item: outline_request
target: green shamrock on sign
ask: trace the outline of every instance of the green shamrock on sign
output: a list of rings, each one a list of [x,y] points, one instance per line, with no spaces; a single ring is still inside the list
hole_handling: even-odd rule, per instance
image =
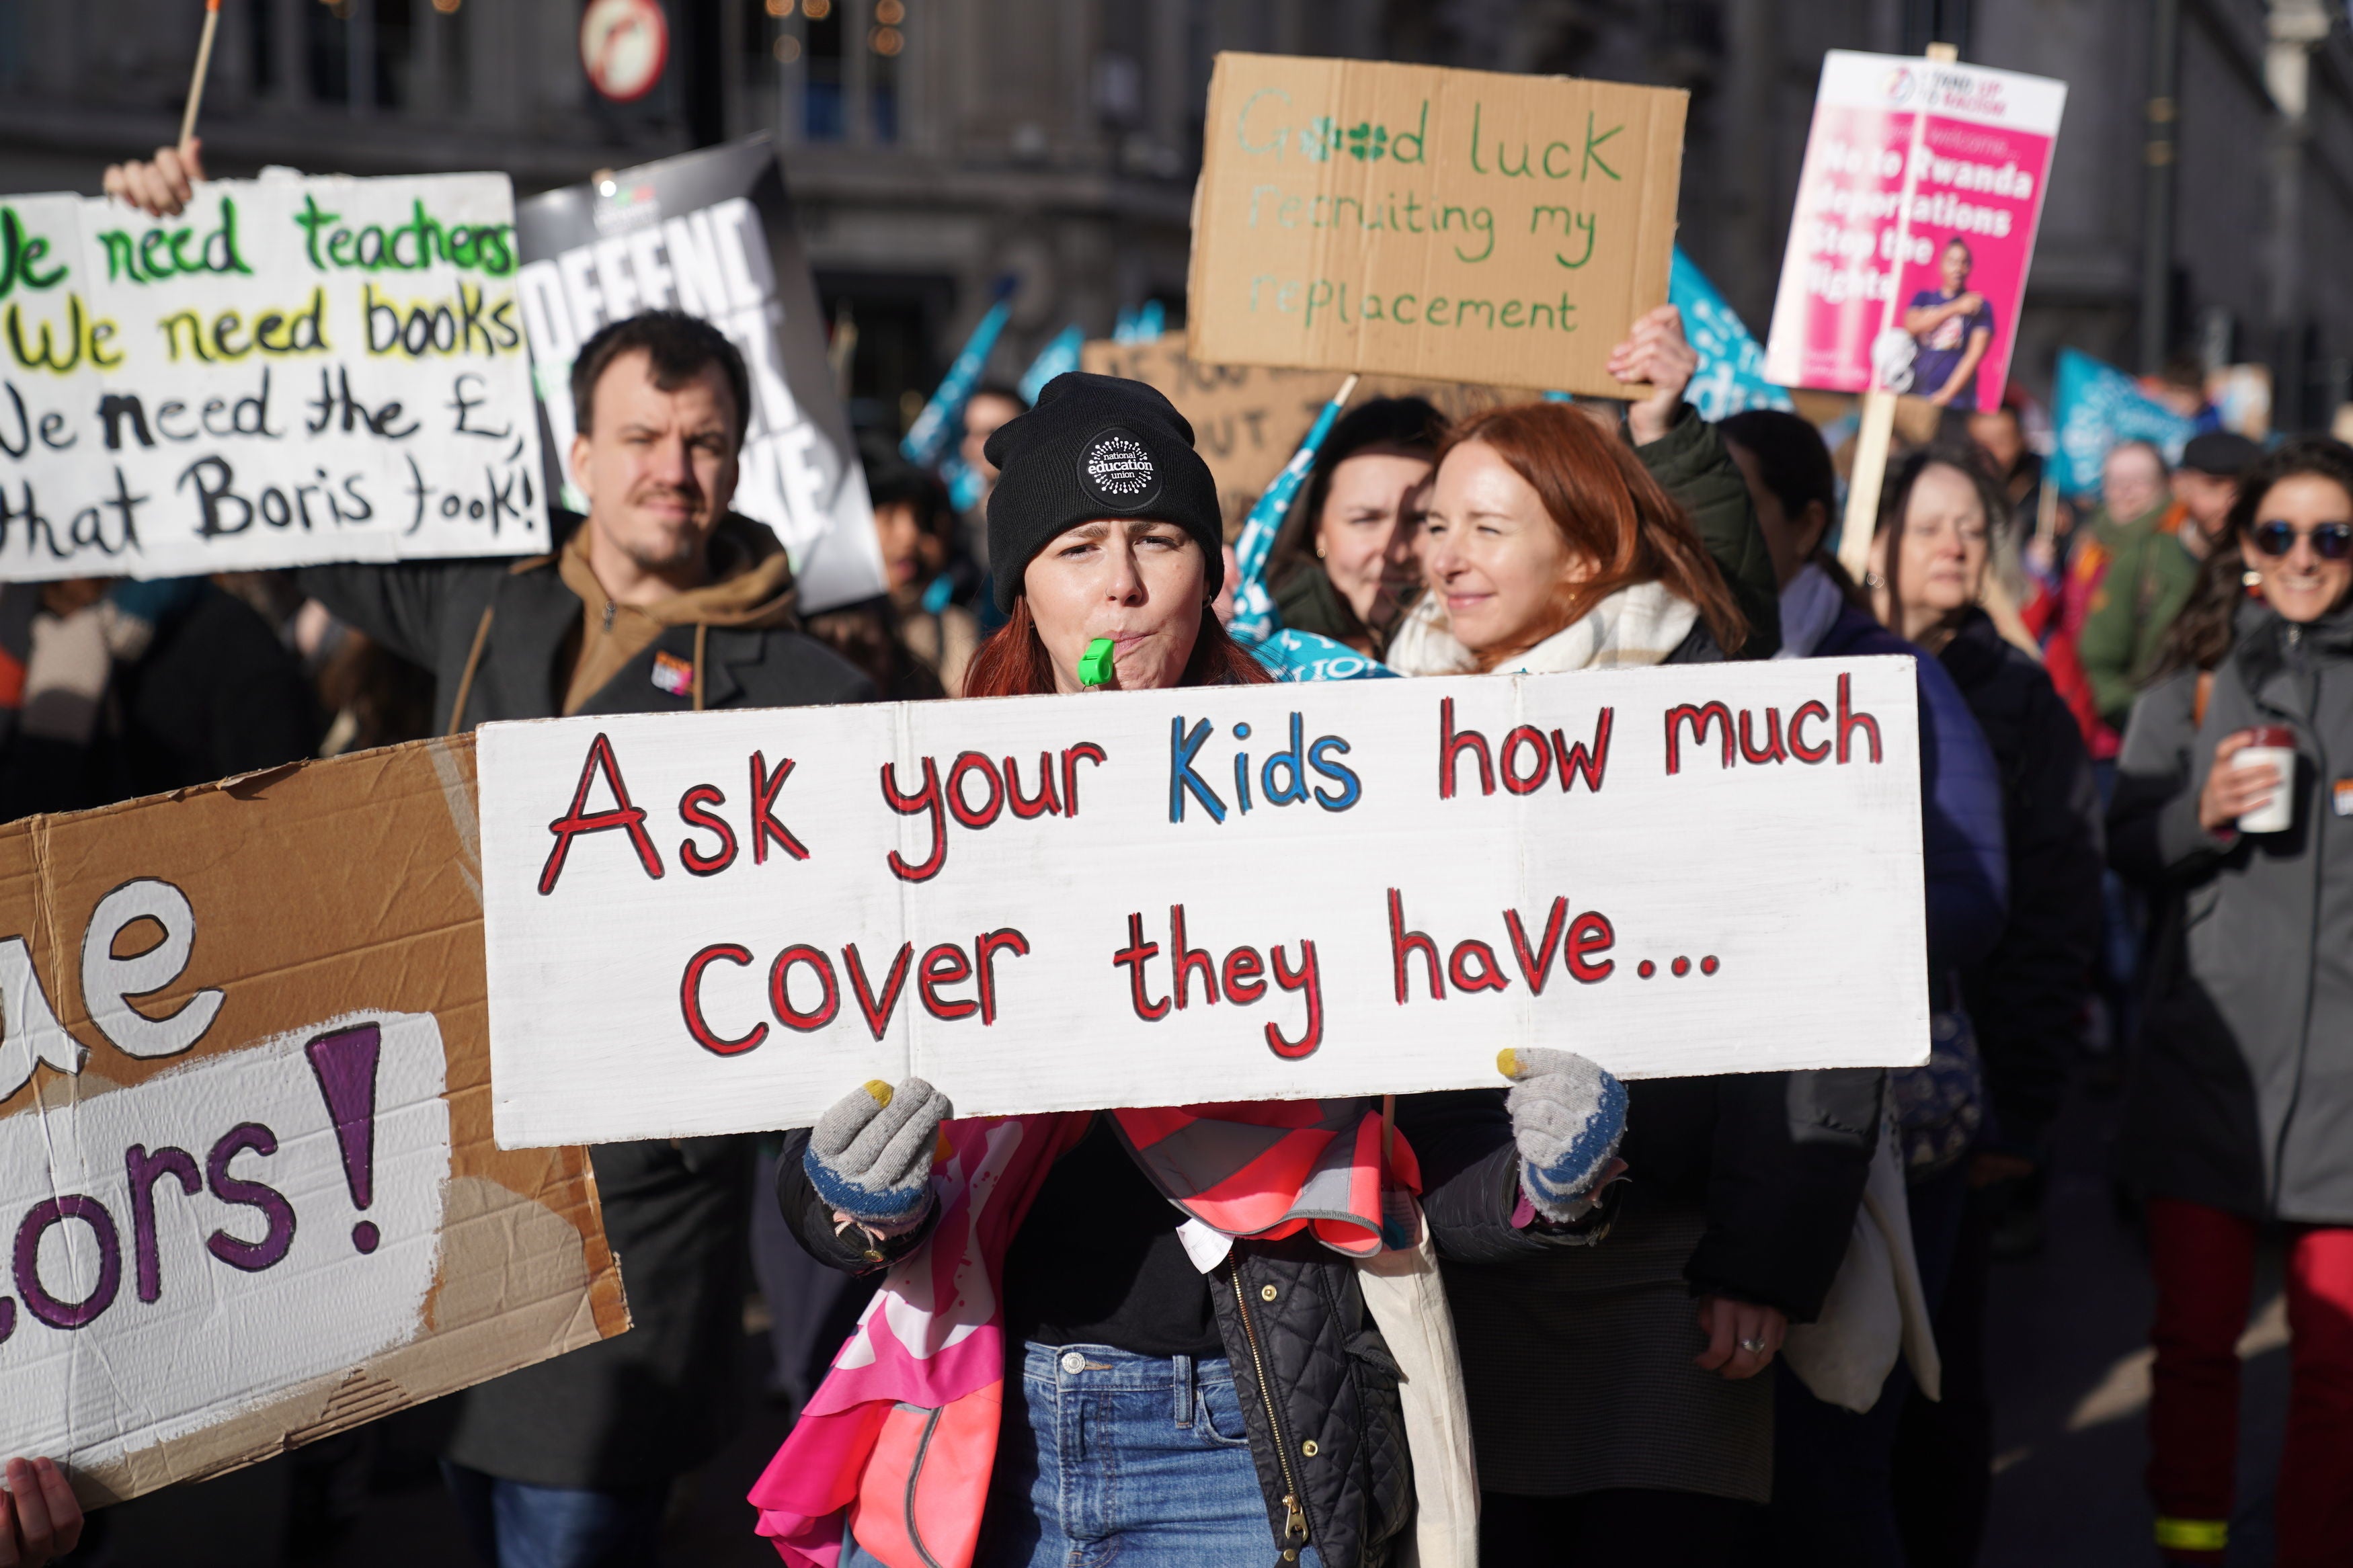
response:
[[[1359,161],[1377,161],[1386,156],[1388,138],[1385,128],[1368,123],[1362,123],[1347,132],[1348,153]]]
[[[1342,138],[1342,131],[1330,116],[1321,116],[1311,121],[1300,132],[1301,153],[1314,161],[1327,161],[1340,149]]]

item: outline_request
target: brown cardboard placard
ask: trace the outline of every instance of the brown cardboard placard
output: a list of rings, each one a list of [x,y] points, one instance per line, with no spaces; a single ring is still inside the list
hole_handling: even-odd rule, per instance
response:
[[[1173,333],[1142,342],[1094,340],[1082,346],[1082,369],[1145,382],[1163,393],[1194,426],[1197,448],[1215,475],[1228,535],[1237,533],[1249,509],[1290,458],[1345,376],[1338,372],[1197,363],[1187,353],[1186,333]],[[1538,391],[1406,376],[1369,376],[1360,379],[1354,404],[1377,397],[1419,396],[1429,401],[1451,421],[1492,407],[1538,399]]]
[[[461,737],[312,763],[88,813],[22,820],[0,830],[0,1455],[49,1454],[67,1465],[83,1501],[94,1505],[215,1474],[624,1331],[628,1318],[583,1150],[500,1151],[492,1144],[473,745]]]
[[[1220,53],[1208,100],[1188,287],[1189,350],[1202,363],[1279,365],[1369,372],[1625,396],[1635,391],[1607,375],[1606,358],[1637,316],[1667,300],[1687,94],[1679,89],[1353,60]]]

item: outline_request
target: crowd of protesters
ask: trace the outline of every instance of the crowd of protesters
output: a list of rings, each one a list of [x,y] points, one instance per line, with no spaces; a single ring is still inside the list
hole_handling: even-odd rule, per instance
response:
[[[1993,1465],[1984,1327],[1994,1257],[2034,1245],[2063,1102],[2086,1076],[2125,1079],[2119,1184],[2138,1210],[2156,1286],[2148,1487],[2166,1558],[2221,1563],[2234,1508],[2240,1338],[2265,1233],[2284,1237],[2293,1383],[2275,1513],[2283,1566],[2353,1561],[2353,447],[2202,434],[2179,457],[2119,444],[2087,516],[2051,506],[2014,405],[1946,415],[1947,438],[1897,455],[1876,518],[1846,521],[1834,457],[1803,417],[1756,410],[1711,425],[1683,399],[1697,360],[1671,306],[1640,320],[1610,363],[1643,400],[1503,406],[1452,424],[1418,398],[1368,400],[1335,426],[1270,554],[1267,583],[1284,620],[1417,677],[1894,654],[1915,660],[1931,1035],[1925,1066],[1620,1081],[1568,1050],[1510,1053],[1507,1090],[1025,1117],[1018,1152],[973,1181],[976,1124],[923,1080],[851,1086],[813,1129],[595,1148],[605,1227],[624,1268],[632,1331],[452,1396],[442,1473],[481,1561],[505,1568],[656,1563],[673,1484],[730,1439],[748,1396],[742,1307],[754,1278],[769,1303],[776,1396],[803,1415],[752,1495],[760,1531],[796,1563],[1244,1563],[1964,1565],[1978,1561]],[[533,561],[400,563],[155,584],[88,579],[0,591],[0,816],[81,808],[344,750],[552,715],[1075,693],[1079,652],[1111,637],[1126,689],[1257,683],[1271,679],[1224,627],[1229,563],[1215,484],[1181,413],[1143,384],[1067,374],[1030,405],[994,385],[971,399],[961,457],[982,485],[974,511],[883,442],[863,447],[885,593],[806,616],[776,536],[729,508],[751,397],[742,358],[712,327],[658,311],[607,326],[574,363],[572,474],[587,511],[554,517],[554,551]],[[994,1280],[1004,1394],[933,1382],[934,1417],[911,1426],[871,1393],[862,1302],[904,1324],[943,1309],[918,1281],[976,1267]],[[1358,1194],[1386,1185],[1408,1149],[1435,1268],[1419,1289],[1373,1266],[1399,1238],[1379,1204],[1305,1223],[1300,1189],[1233,1189],[1240,1159],[1277,1143],[1348,1165]],[[105,1561],[54,1464],[11,1461],[0,1503],[0,1564]],[[1113,429],[1149,458],[1158,499],[1132,510],[1086,489],[1084,456]],[[159,210],[185,198],[190,171],[163,161],[111,174],[109,188]],[[1849,526],[1872,529],[1860,580],[1838,563]]]

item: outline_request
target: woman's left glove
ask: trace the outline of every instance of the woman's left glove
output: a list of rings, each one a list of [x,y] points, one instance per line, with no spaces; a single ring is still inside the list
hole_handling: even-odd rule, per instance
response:
[[[1533,1047],[1501,1051],[1497,1066],[1514,1084],[1506,1100],[1519,1157],[1521,1184],[1534,1207],[1548,1220],[1567,1224],[1583,1217],[1609,1171],[1625,1127],[1628,1100],[1624,1085],[1609,1072],[1579,1055],[1554,1049]]]
[[[891,1235],[912,1229],[927,1213],[931,1200],[929,1181],[941,1125],[952,1111],[947,1098],[922,1079],[909,1078],[895,1089],[877,1079],[853,1090],[827,1110],[814,1126],[804,1156],[804,1168],[820,1201],[829,1205],[841,1225],[854,1220],[871,1234]]]

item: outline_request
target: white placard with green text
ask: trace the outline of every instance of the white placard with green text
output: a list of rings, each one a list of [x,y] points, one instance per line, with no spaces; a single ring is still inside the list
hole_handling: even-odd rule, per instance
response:
[[[184,214],[157,221],[114,201],[67,195],[0,196],[0,581],[101,575],[164,576],[337,561],[530,553],[547,542],[538,433],[514,279],[518,265],[511,184],[502,174],[375,178],[278,176],[203,183]]]

